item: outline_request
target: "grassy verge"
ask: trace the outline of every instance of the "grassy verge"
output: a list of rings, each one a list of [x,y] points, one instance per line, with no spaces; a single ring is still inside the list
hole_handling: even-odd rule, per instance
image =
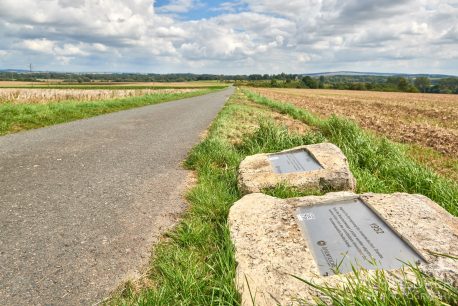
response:
[[[201,95],[215,91],[217,89],[204,89],[193,92],[187,93],[161,94],[153,94],[136,97],[132,97],[121,99],[101,100],[85,102],[71,101],[67,101],[44,104],[0,104],[0,135],[52,125],[95,116],[103,114],[127,109],[142,106],[160,103],[185,98]]]
[[[458,184],[451,180],[441,177],[434,172],[409,158],[405,146],[392,142],[385,138],[377,137],[366,132],[352,121],[333,116],[328,119],[320,119],[314,116],[306,110],[297,108],[290,104],[271,100],[246,90],[246,95],[254,102],[267,106],[276,111],[288,115],[309,125],[316,127],[324,137],[341,148],[349,161],[351,169],[357,181],[357,189],[358,193],[369,192],[388,193],[397,192],[420,193],[434,200],[452,214],[458,217]]]
[[[215,120],[209,130],[207,138],[193,149],[185,163],[188,168],[197,172],[198,184],[188,192],[189,209],[178,226],[172,231],[155,247],[146,279],[138,282],[130,282],[107,303],[111,305],[237,305],[241,302],[234,283],[236,265],[233,246],[231,242],[227,225],[227,216],[231,205],[241,197],[237,187],[237,169],[240,161],[248,155],[264,152],[272,152],[300,145],[329,141],[332,134],[328,126],[305,113],[307,121],[318,125],[319,129],[309,129],[304,133],[291,132],[286,118],[272,115],[274,111],[251,102],[247,98],[241,91],[237,91],[231,98]],[[393,300],[398,301],[397,305],[417,305],[410,303],[402,303],[402,294],[395,293],[384,300],[383,294],[388,293],[384,277],[374,280],[366,278],[367,282],[360,280],[356,283],[349,283],[352,288],[320,288],[326,303],[338,305],[347,305],[353,295],[358,298],[361,305],[372,305],[371,301],[379,301],[378,305],[390,305]],[[450,293],[453,299],[454,291],[447,285],[437,287],[437,280],[424,275],[418,275],[417,279],[421,287],[412,282],[401,290],[409,290],[410,296],[422,295],[423,305],[439,305],[440,300],[449,301]],[[375,174],[363,188],[368,191],[376,191],[388,187],[392,188],[406,184],[401,172],[397,178]],[[267,193],[280,197],[288,197],[320,193],[316,191],[295,190],[286,186],[280,185]],[[360,172],[358,184],[370,174],[373,165],[352,155],[352,169]],[[379,166],[383,169],[385,160],[378,158]],[[340,145],[345,145],[344,136],[335,139],[342,139]],[[375,290],[376,286],[383,286],[384,291]],[[379,300],[370,300],[380,292]],[[317,286],[307,281],[303,286]],[[253,100],[262,99],[248,94]],[[355,138],[359,143],[365,139]],[[392,180],[400,181],[396,185]],[[440,297],[447,294],[447,299]],[[355,140],[347,139],[350,143]]]

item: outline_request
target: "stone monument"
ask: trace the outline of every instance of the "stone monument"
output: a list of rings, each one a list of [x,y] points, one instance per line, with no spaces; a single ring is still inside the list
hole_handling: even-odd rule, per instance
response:
[[[452,216],[437,204],[424,196],[401,193],[387,194],[376,194],[370,193],[358,195],[350,192],[335,192],[320,196],[311,196],[298,198],[280,199],[258,193],[246,195],[230,208],[229,221],[231,237],[236,249],[237,273],[237,283],[242,296],[242,305],[251,305],[251,297],[247,285],[248,280],[251,293],[256,295],[256,305],[290,304],[292,300],[298,298],[311,302],[315,290],[290,275],[322,284],[334,285],[345,280],[342,274],[351,273],[351,267],[364,268],[370,271],[377,269],[389,270],[395,275],[406,262],[418,265],[424,271],[458,286],[458,261],[436,254],[458,254],[458,218]]]
[[[238,177],[240,190],[244,193],[260,192],[265,188],[271,188],[280,183],[284,183],[290,186],[302,189],[308,189],[332,191],[351,191],[355,189],[355,180],[349,168],[347,159],[338,147],[330,143],[315,144],[297,147],[277,153],[269,154],[259,154],[246,157],[240,164]]]

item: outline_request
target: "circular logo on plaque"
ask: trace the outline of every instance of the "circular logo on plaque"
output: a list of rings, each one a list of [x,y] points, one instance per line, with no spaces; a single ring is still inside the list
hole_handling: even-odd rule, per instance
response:
[[[322,240],[321,240],[316,243],[320,246],[325,246],[326,244],[326,242]]]

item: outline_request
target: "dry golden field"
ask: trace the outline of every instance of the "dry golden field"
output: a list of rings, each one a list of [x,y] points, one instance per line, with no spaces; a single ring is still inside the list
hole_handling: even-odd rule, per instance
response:
[[[118,90],[100,89],[44,89],[22,88],[0,88],[0,104],[8,103],[19,104],[44,104],[54,102],[58,102],[70,100],[73,101],[87,101],[122,98],[138,96],[149,94],[155,94],[184,93],[193,92],[199,90],[198,88],[194,89],[122,89]]]
[[[333,114],[350,118],[358,122],[362,127],[384,135],[396,141],[424,146],[428,147],[452,157],[458,157],[458,95],[400,93],[359,91],[321,90],[313,89],[287,89],[265,88],[251,88],[249,89],[269,98],[290,103],[307,110],[321,117],[327,117]]]

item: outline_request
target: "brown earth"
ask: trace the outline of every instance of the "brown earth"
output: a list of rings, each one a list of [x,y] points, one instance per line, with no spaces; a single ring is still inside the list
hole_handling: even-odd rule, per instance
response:
[[[458,156],[458,95],[398,93],[382,92],[327,90],[293,89],[254,88],[249,89],[269,98],[290,103],[298,107],[304,108],[321,117],[328,117],[333,114],[350,118],[354,120],[364,127],[397,141],[416,144],[432,148],[449,156]]]

